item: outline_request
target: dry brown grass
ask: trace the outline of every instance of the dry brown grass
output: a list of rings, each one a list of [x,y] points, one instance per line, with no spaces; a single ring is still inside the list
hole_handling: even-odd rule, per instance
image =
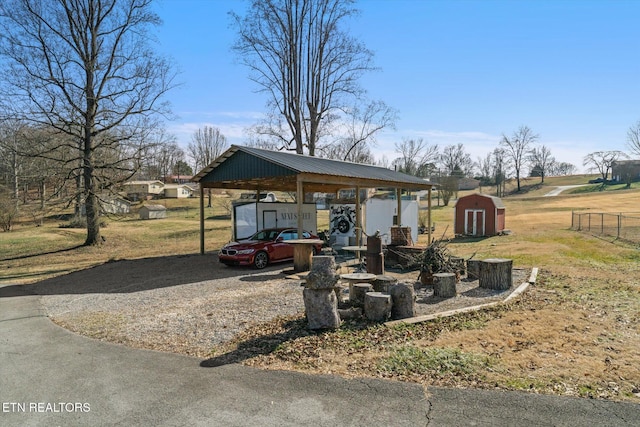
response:
[[[516,302],[500,307],[417,325],[394,328],[351,324],[334,333],[307,334],[303,321],[262,325],[225,347],[216,349],[216,353],[236,350],[242,343],[259,341],[261,335],[288,337],[273,351],[246,355],[245,363],[273,369],[286,369],[351,376],[373,376],[449,386],[516,389],[534,392],[640,401],[640,284],[640,253],[637,246],[608,241],[569,230],[572,210],[597,207],[612,211],[630,211],[637,203],[640,193],[636,190],[614,194],[594,193],[586,195],[528,199],[506,199],[507,225],[514,234],[484,239],[451,241],[449,247],[456,255],[480,258],[497,257],[513,258],[517,267],[541,267],[538,283]],[[452,207],[438,208],[434,215],[439,233],[452,237]]]
[[[448,245],[454,254],[462,256],[513,258],[516,267],[540,267],[539,282],[516,302],[500,307],[417,325],[394,327],[349,323],[336,332],[310,333],[300,316],[256,326],[229,343],[212,349],[212,355],[242,354],[243,363],[269,368],[340,374],[347,376],[372,376],[452,386],[514,389],[550,393],[640,401],[640,252],[637,246],[594,237],[569,230],[572,210],[619,211],[638,211],[639,190],[629,190],[554,197],[505,198],[507,223],[512,235],[473,240],[454,240]],[[83,242],[84,230],[59,229],[55,220],[40,228],[24,224],[11,233],[0,233],[0,283],[29,283],[114,260],[199,252],[197,213],[194,205],[192,210],[181,211],[163,221],[142,221],[135,219],[111,221],[104,231],[106,242],[100,247],[69,249]],[[215,219],[222,213],[219,207],[207,210],[206,232],[207,250],[215,250],[229,238],[229,220]],[[436,236],[452,237],[453,207],[435,207]],[[319,229],[329,220],[321,215]],[[102,320],[97,318],[97,331],[104,327]],[[109,322],[117,329],[118,319]]]

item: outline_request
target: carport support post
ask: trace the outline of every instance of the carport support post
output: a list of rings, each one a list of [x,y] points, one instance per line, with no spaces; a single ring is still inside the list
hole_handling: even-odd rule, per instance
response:
[[[356,186],[355,190],[356,214],[356,246],[361,246],[362,238],[361,240],[362,230],[361,205],[360,194],[360,187]],[[360,258],[362,253],[358,252]]]
[[[297,177],[296,195],[297,209],[297,227],[298,239],[303,238],[303,229],[304,225],[303,220],[303,206],[304,198],[303,183],[299,175]]]
[[[200,183],[200,199],[199,203],[200,215],[200,253],[202,256],[205,252],[205,248],[204,227],[204,188],[202,183]]]
[[[402,207],[401,192],[401,188],[396,188],[397,208],[397,226],[400,227],[402,226],[402,218],[401,211]]]
[[[428,244],[431,244],[431,238],[432,230],[431,232],[432,224],[432,219],[431,215],[432,205],[432,189],[433,188],[429,187],[428,192],[428,214],[427,212],[428,220],[427,228],[428,232]]]

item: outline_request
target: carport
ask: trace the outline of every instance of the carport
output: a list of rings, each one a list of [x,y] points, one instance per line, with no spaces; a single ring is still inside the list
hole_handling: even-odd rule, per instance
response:
[[[376,166],[313,157],[284,152],[233,145],[223,154],[193,177],[192,181],[199,183],[200,193],[200,254],[205,253],[204,227],[204,188],[211,188],[251,190],[258,193],[268,191],[296,192],[298,235],[302,235],[303,227],[302,210],[305,192],[319,192],[332,193],[342,189],[355,188],[356,200],[356,227],[362,231],[360,197],[359,192],[360,188],[395,188],[398,205],[397,214],[397,225],[401,225],[401,190],[428,190],[428,223],[431,224],[431,193],[433,184],[423,179]],[[361,236],[359,232],[356,236],[357,246],[361,244]],[[432,240],[429,227],[429,241]]]

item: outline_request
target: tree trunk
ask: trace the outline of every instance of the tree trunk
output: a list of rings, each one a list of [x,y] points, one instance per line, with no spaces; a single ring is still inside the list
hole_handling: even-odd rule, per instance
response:
[[[455,297],[457,292],[456,287],[456,273],[437,273],[433,275],[434,296],[446,298]]]
[[[486,259],[481,262],[479,274],[479,286],[482,288],[498,290],[504,290],[509,289],[512,285],[512,259]]]
[[[480,260],[470,259],[468,260],[467,261],[467,278],[470,280],[475,280],[479,279],[480,265],[482,261]]]
[[[377,292],[369,292],[365,294],[364,307],[365,316],[370,320],[380,322],[388,320],[391,312],[391,296]]]
[[[391,316],[392,319],[401,319],[414,317],[416,312],[415,299],[415,293],[413,285],[404,283],[398,283],[389,287],[389,293],[392,299]]]
[[[351,287],[349,296],[349,300],[353,305],[361,308],[364,304],[365,295],[369,292],[373,292],[373,286],[368,283],[357,283],[352,286]]]

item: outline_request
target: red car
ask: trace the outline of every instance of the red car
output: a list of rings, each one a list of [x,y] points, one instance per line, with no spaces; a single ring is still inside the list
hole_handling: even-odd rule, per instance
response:
[[[298,239],[298,234],[296,229],[287,228],[285,229],[277,228],[279,229],[266,229],[258,232],[247,239],[243,239],[236,242],[231,242],[223,246],[219,252],[219,261],[227,265],[252,265],[259,269],[266,267],[269,263],[287,261],[293,260],[294,246],[285,242],[288,240]],[[303,239],[318,239],[318,237],[304,230],[303,235]],[[321,251],[322,245],[314,245],[313,252],[315,255]]]

